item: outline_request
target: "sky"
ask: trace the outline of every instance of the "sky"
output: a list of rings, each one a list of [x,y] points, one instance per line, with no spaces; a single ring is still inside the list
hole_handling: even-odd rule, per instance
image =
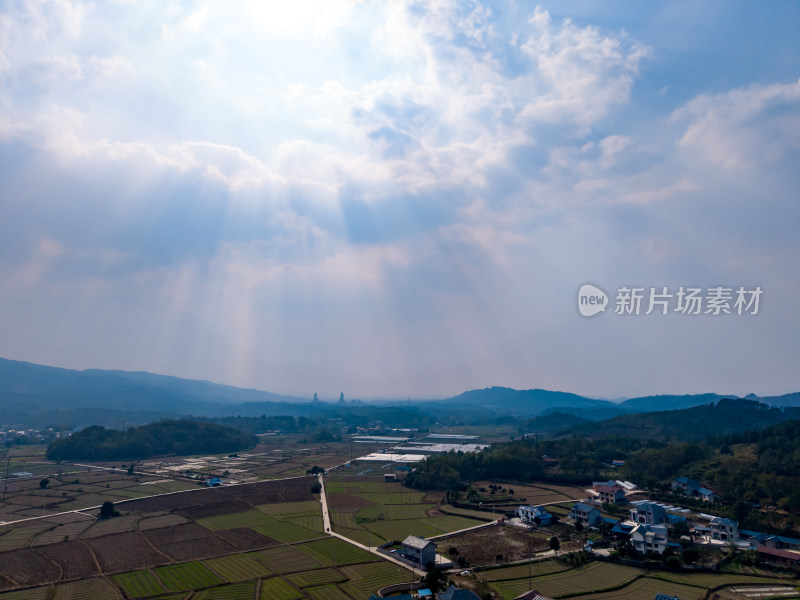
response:
[[[319,1],[278,2],[11,0],[0,4],[0,357],[62,367],[142,370],[308,397],[335,398],[433,398],[494,385],[559,390],[609,399],[663,393],[781,394],[800,390],[800,3],[792,1],[627,2]],[[578,289],[588,282],[606,294],[605,311],[582,317]],[[679,291],[700,297],[699,314],[681,309]],[[643,290],[639,313],[624,300],[625,290]],[[654,291],[665,301],[647,314]]]

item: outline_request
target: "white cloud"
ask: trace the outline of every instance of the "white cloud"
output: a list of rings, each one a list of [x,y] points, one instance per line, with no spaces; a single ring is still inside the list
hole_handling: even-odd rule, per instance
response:
[[[800,150],[800,81],[790,84],[777,84],[766,86],[753,86],[747,89],[739,89],[713,96],[701,95],[673,114],[673,119],[679,123],[688,122],[688,126],[678,144],[695,160],[713,164],[728,170],[752,170],[762,165],[772,163],[784,157],[789,149]]]

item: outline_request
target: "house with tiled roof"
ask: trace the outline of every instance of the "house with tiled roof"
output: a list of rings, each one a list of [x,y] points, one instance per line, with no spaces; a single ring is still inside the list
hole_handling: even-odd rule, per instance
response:
[[[602,513],[595,506],[582,502],[578,502],[569,510],[568,518],[572,519],[575,523],[580,523],[586,526],[596,526],[602,518]]]
[[[630,538],[630,543],[637,551],[642,553],[653,552],[662,554],[666,548],[668,542],[667,527],[660,525],[639,524],[631,531]]]
[[[607,482],[593,482],[593,491],[597,494],[598,498],[601,502],[610,504],[624,502],[625,500],[625,489],[615,481],[609,481]]]
[[[739,540],[738,523],[728,518],[715,517],[711,519],[709,525],[710,535],[711,539],[721,541],[733,541],[735,542]]]
[[[638,524],[660,525],[666,523],[666,510],[660,505],[650,502],[642,502],[635,505],[630,511],[630,520]]]

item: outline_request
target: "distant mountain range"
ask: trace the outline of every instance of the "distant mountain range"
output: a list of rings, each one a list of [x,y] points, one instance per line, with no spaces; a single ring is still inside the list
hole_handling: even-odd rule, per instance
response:
[[[166,416],[205,415],[211,416],[306,415],[317,414],[331,408],[332,404],[314,403],[307,399],[242,388],[149,373],[91,369],[82,371],[45,366],[0,358],[0,424],[34,423],[38,424],[71,422],[80,425],[112,423],[116,420],[125,420],[130,424],[143,423]],[[538,389],[517,390],[502,386],[469,391],[445,400],[427,401],[420,406],[433,410],[451,410],[455,404],[470,412],[529,417],[559,413],[563,416],[551,421],[563,420],[565,414],[594,421],[630,414],[657,411],[669,411],[716,403],[727,396],[716,394],[681,395],[660,395],[629,399],[619,403],[563,392]],[[774,407],[800,406],[800,392],[776,397],[746,397]]]
[[[738,398],[737,396],[710,393],[690,395],[656,395],[629,399],[618,403],[561,392],[537,389],[527,390],[518,390],[502,387],[492,387],[466,392],[443,401],[448,404],[458,402],[468,407],[479,406],[491,411],[516,414],[520,416],[532,416],[559,413],[571,414],[586,419],[596,421],[624,414],[677,410],[715,403],[723,399]],[[800,392],[782,396],[760,397],[750,394],[745,399],[757,401],[772,407],[791,406],[800,406]]]

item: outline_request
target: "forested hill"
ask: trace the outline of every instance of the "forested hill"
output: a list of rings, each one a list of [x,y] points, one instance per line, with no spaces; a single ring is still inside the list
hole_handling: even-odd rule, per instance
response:
[[[723,435],[758,429],[795,419],[800,419],[800,407],[771,408],[765,404],[749,400],[724,398],[715,403],[680,410],[622,415],[605,420],[591,423],[582,422],[563,430],[559,433],[595,438],[614,436],[620,436],[663,441],[700,441],[711,435]]]
[[[98,426],[88,427],[65,438],[54,440],[48,447],[46,455],[49,460],[103,460],[140,459],[160,455],[180,455],[221,453],[238,451],[256,445],[255,437],[233,428],[210,423],[201,423],[183,420],[164,420],[148,425],[130,428],[122,432]]]
[[[724,506],[744,502],[776,505],[792,513],[789,524],[800,532],[800,420],[793,420],[756,431],[742,432],[725,436],[711,436],[702,442],[659,442],[630,437],[614,437],[591,439],[572,436],[555,439],[531,438],[496,444],[477,453],[447,453],[430,457],[418,464],[414,471],[406,477],[405,484],[412,488],[457,491],[467,490],[470,483],[484,480],[525,481],[540,480],[587,482],[609,477],[609,473],[647,488],[668,490],[670,482],[676,477],[687,476],[697,479],[722,495]],[[557,470],[545,470],[543,456],[560,459]],[[608,464],[612,458],[626,461],[621,470],[610,471]]]

